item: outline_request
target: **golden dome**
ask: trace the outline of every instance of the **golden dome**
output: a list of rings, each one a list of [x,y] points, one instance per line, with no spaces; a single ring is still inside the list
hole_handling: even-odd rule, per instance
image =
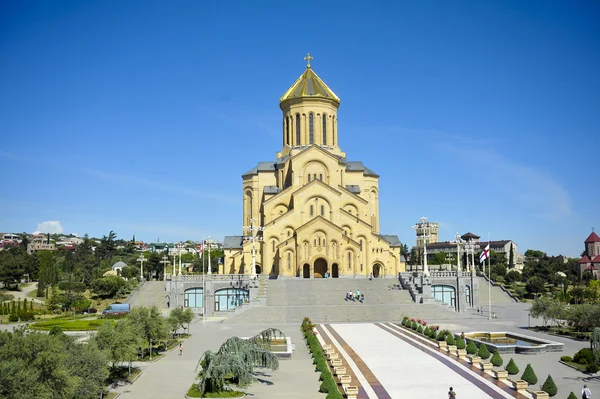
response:
[[[309,64],[306,70],[286,92],[280,99],[280,103],[290,100],[300,98],[320,98],[332,100],[339,106],[341,100],[335,94],[318,76],[311,68]]]

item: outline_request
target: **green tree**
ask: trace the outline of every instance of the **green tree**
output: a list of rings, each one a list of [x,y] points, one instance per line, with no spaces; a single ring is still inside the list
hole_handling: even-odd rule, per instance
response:
[[[523,373],[521,377],[522,380],[527,381],[529,385],[533,385],[537,384],[538,380],[538,379],[533,369],[530,364],[527,364],[526,368]]]
[[[537,294],[545,291],[545,284],[543,279],[542,278],[537,276],[532,276],[534,277],[529,278],[526,283],[526,287],[525,287],[528,293],[533,294]]]
[[[92,282],[92,290],[100,297],[106,298],[113,297],[118,293],[120,289],[125,287],[126,283],[122,277],[116,276],[106,276],[108,277],[98,278]]]
[[[502,366],[503,362],[503,360],[499,353],[497,349],[494,352],[492,357],[490,361],[493,365],[494,367],[498,367]]]
[[[142,340],[133,326],[130,320],[124,319],[114,325],[109,321],[105,321],[99,328],[94,337],[94,341],[100,349],[106,351],[112,364],[111,367],[116,370],[118,363],[128,362],[130,368],[132,361],[136,360],[137,356],[138,350],[142,345]]]
[[[543,384],[541,388],[542,388],[542,390],[548,393],[550,397],[554,397],[558,392],[558,389],[551,376],[549,374],[546,380]]]
[[[509,362],[506,366],[505,369],[508,373],[510,375],[515,375],[519,373],[519,369],[513,359],[511,358]]]
[[[520,272],[516,270],[509,270],[504,277],[505,281],[507,284],[511,284],[515,282],[520,282],[522,278],[522,276]]]
[[[165,319],[156,307],[148,308],[133,308],[127,317],[138,334],[144,338],[148,343],[150,352],[154,345],[162,341],[167,341],[169,334],[169,329]]]
[[[513,244],[511,241],[509,256],[509,269],[514,269],[515,265],[514,260],[514,251]]]
[[[278,330],[269,329],[262,332],[263,338],[259,339],[254,338],[246,340],[235,337],[229,338],[216,353],[207,350],[199,360],[197,367],[202,365],[202,375],[197,389],[203,393],[224,391],[225,385],[225,377],[230,375],[237,385],[244,386],[256,381],[256,377],[252,373],[255,367],[267,368],[273,370],[277,370],[279,366],[278,359],[269,349],[271,339],[284,336],[283,332],[277,335]]]

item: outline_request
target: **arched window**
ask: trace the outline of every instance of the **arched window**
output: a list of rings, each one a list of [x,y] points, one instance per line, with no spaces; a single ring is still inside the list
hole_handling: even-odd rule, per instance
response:
[[[465,293],[466,301],[467,305],[471,306],[471,292],[470,287],[471,286],[467,285],[465,287]]]
[[[321,217],[322,216],[324,216],[324,205],[321,205],[320,210]]]
[[[309,115],[309,144],[314,144],[314,115],[315,114],[311,113]]]
[[[272,244],[272,252],[275,252],[275,242],[273,239]]]
[[[298,114],[296,114],[296,145],[300,145],[300,115]]]
[[[352,264],[352,259],[351,252],[348,252],[347,255],[348,266],[348,270],[351,270]]]
[[[310,205],[310,216],[313,216],[314,210],[313,205]]]
[[[323,145],[326,145],[327,143],[326,137],[327,127],[327,115],[325,114],[323,114],[322,119],[322,135]]]
[[[291,270],[291,254],[289,251],[287,254],[287,266],[288,270]]]
[[[314,242],[314,246],[317,246],[317,240],[315,237]]]
[[[311,180],[311,176],[312,175],[308,174],[308,182],[312,181]]]
[[[203,308],[203,288],[192,288],[185,290],[184,295],[184,307],[189,308]]]
[[[288,145],[292,144],[290,142],[289,122],[289,118],[286,118],[286,144]]]
[[[322,178],[322,174],[319,174],[319,180],[322,181],[323,179]]]

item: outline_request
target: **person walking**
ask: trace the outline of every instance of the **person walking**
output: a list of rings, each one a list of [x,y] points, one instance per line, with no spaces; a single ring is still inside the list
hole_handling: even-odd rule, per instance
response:
[[[452,399],[456,398],[456,393],[453,389],[452,387],[449,388],[448,397],[450,399]]]
[[[180,343],[179,346],[179,353],[180,357],[182,355],[183,347],[182,343]]]
[[[582,391],[581,396],[582,394],[582,399],[590,399],[592,398],[592,394],[590,389],[586,387],[588,386],[586,385],[584,385]]]

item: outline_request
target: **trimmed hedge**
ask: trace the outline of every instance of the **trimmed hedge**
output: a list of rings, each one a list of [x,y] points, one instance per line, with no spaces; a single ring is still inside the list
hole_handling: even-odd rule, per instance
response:
[[[470,340],[472,341],[469,341],[467,346],[466,348],[467,354],[471,355],[475,355],[477,353],[478,349],[478,348],[475,342],[475,341]]]
[[[571,391],[567,399],[578,399],[578,397],[572,392]]]
[[[519,373],[519,369],[513,359],[511,358],[509,362],[505,368],[509,375],[515,375]]]
[[[566,362],[573,362],[573,358],[570,356],[561,356],[560,360]]]
[[[336,383],[327,364],[322,348],[313,332],[314,325],[309,319],[305,317],[302,323],[301,328],[305,339],[313,357],[313,362],[316,366],[316,370],[321,372],[320,379],[322,382],[319,389],[320,392],[327,393],[326,399],[343,399],[342,395],[339,391]]]
[[[417,329],[418,334],[419,333],[423,333],[423,326],[421,325],[419,325]]]
[[[490,361],[493,365],[495,367],[499,367],[503,364],[503,360],[499,353],[497,349],[496,349]]]
[[[456,345],[457,349],[465,349],[466,345],[464,341],[461,337],[458,337],[456,340]]]
[[[558,392],[558,389],[551,376],[549,374],[546,380],[542,386],[541,389],[549,394],[550,397],[554,397]]]
[[[489,358],[491,355],[486,345],[482,343],[478,350],[477,354],[480,358],[484,360]]]
[[[445,341],[446,339],[447,334],[449,333],[448,330],[440,330],[438,334],[437,335],[437,341]]]
[[[456,341],[454,335],[452,333],[448,333],[450,334],[447,334],[446,341],[447,345],[456,345]]]
[[[521,377],[521,379],[529,383],[529,385],[533,385],[537,384],[538,380],[538,379],[533,369],[529,363],[526,367],[526,368]]]

